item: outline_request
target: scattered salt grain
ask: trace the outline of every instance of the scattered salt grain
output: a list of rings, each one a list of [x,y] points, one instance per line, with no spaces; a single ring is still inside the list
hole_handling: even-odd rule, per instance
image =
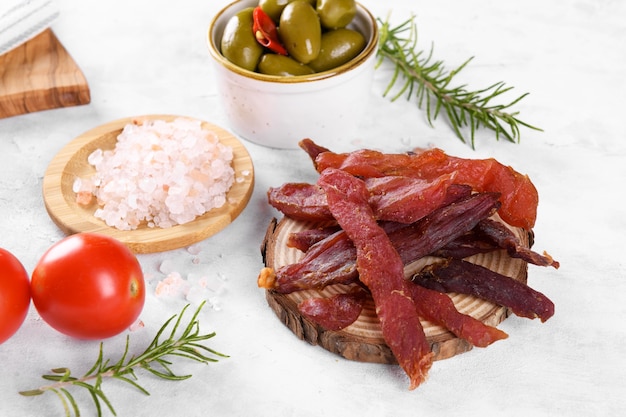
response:
[[[129,328],[129,331],[133,332],[143,328],[146,326],[142,320],[139,319],[133,323]]]
[[[194,244],[187,247],[187,252],[193,255],[197,255],[200,254],[201,250],[201,249],[200,245],[196,244]]]
[[[217,297],[211,297],[207,300],[210,305],[211,305],[212,309],[216,311],[220,311],[222,309],[222,305],[221,300]]]
[[[159,264],[158,268],[159,272],[163,273],[163,274],[167,275],[174,271],[175,270],[173,261],[170,259],[165,259]]]
[[[142,224],[152,227],[166,228],[190,222],[212,209],[221,207],[227,202],[226,194],[236,180],[232,166],[233,154],[231,148],[222,144],[215,133],[202,128],[200,121],[178,118],[171,122],[160,120],[145,121],[126,125],[121,133],[113,150],[97,149],[88,156],[88,162],[96,168],[95,177],[88,179],[80,178],[75,181],[74,190],[83,202],[86,190],[97,197],[99,207],[94,214],[108,225],[123,230],[134,230]]]
[[[204,302],[208,302],[210,295],[207,290],[197,287],[192,287],[185,296],[185,300],[193,305],[198,306]]]
[[[219,280],[213,277],[205,277],[207,278],[203,281],[203,285],[209,290],[217,294],[221,294],[223,292],[224,288],[224,284],[223,280]]]
[[[162,280],[158,283],[155,289],[155,294],[158,296],[173,296],[186,295],[189,290],[189,283],[177,272],[171,272]]]

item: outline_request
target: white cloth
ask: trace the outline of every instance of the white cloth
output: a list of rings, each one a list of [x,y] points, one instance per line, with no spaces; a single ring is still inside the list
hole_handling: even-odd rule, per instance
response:
[[[59,15],[59,11],[52,0],[3,0],[0,4],[0,55],[4,54],[36,36],[48,28]]]

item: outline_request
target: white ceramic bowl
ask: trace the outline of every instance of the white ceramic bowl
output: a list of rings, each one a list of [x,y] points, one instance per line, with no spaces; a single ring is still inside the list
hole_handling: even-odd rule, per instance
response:
[[[324,146],[331,146],[341,140],[351,140],[362,117],[371,92],[378,39],[378,29],[376,21],[370,12],[361,5],[357,3],[357,13],[350,27],[361,32],[367,41],[365,49],[350,62],[331,70],[311,75],[290,77],[270,76],[248,71],[236,66],[223,57],[220,51],[221,37],[227,22],[233,15],[244,8],[258,5],[258,0],[238,0],[228,5],[217,14],[210,24],[208,35],[208,45],[213,64],[214,74],[224,110],[233,131],[248,141],[271,147],[288,149],[297,148],[299,140],[309,138]]]

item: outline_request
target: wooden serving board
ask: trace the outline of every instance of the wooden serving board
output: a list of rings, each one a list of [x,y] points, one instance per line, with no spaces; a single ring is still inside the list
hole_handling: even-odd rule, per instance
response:
[[[141,224],[137,230],[125,231],[110,227],[103,221],[93,215],[97,207],[96,201],[88,206],[79,205],[76,201],[76,194],[73,190],[74,179],[88,177],[95,173],[95,168],[88,163],[87,158],[96,149],[113,149],[124,126],[136,120],[144,120],[149,119],[170,121],[183,116],[167,115],[146,115],[115,120],[88,131],[68,143],[50,162],[43,179],[43,196],[46,209],[54,223],[67,234],[82,232],[103,233],[119,240],[136,253],[148,253],[165,251],[187,246],[205,239],[215,234],[230,225],[246,206],[250,199],[254,185],[254,168],[249,154],[241,142],[228,131],[207,122],[202,122],[202,127],[216,133],[221,143],[233,149],[233,168],[235,172],[235,182],[226,195],[227,202],[221,207],[213,209],[191,222],[167,228],[151,227]]]
[[[299,312],[297,306],[304,299],[315,297],[326,297],[339,293],[350,291],[351,287],[344,285],[327,286],[323,291],[300,291],[289,294],[280,294],[270,290],[266,291],[267,302],[281,321],[299,338],[351,360],[366,362],[392,364],[398,363],[393,354],[384,341],[373,301],[370,297],[356,322],[340,331],[329,331],[303,317]],[[304,255],[299,250],[287,247],[286,242],[290,233],[316,227],[316,224],[284,218],[279,221],[273,220],[269,225],[262,248],[266,266],[277,269],[281,266],[297,262]],[[472,345],[454,335],[444,328],[423,319],[422,324],[436,360],[446,359],[472,349]],[[451,293],[450,297],[459,311],[472,316],[489,325],[496,326],[511,314],[507,308],[467,295]],[[527,278],[527,262],[509,257],[505,251],[498,251],[472,256],[466,260],[476,263],[525,283]],[[427,257],[405,267],[405,274],[408,278],[438,258]],[[514,228],[514,232],[524,245],[529,246],[529,235],[521,229]]]
[[[4,118],[27,113],[56,108],[87,104],[90,102],[90,92],[88,84],[81,70],[57,38],[51,29],[47,29],[39,35],[16,48],[0,56],[0,118]]]

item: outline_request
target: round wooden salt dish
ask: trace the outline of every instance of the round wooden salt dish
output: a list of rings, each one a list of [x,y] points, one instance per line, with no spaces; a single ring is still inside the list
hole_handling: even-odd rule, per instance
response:
[[[98,148],[105,150],[114,148],[118,137],[124,126],[136,120],[160,120],[171,121],[177,118],[191,119],[189,117],[172,115],[146,115],[115,120],[87,131],[67,144],[51,161],[43,178],[43,196],[46,209],[54,223],[67,235],[82,232],[101,233],[115,238],[125,244],[133,253],[150,253],[170,250],[191,245],[212,236],[226,227],[241,213],[249,201],[252,194],[254,183],[254,172],[252,160],[244,146],[235,136],[218,126],[202,121],[202,127],[215,133],[221,143],[232,148],[233,154],[232,166],[235,172],[235,181],[226,195],[226,203],[221,207],[213,209],[191,222],[167,228],[152,227],[142,224],[135,230],[125,231],[110,227],[93,215],[97,207],[96,201],[88,206],[78,205],[72,186],[77,177],[85,178],[94,174],[96,169],[87,162],[87,157]]]
[[[284,324],[299,338],[313,345],[318,345],[349,360],[374,363],[393,364],[398,363],[383,338],[373,300],[369,297],[364,308],[356,322],[340,331],[329,331],[303,317],[299,312],[297,307],[300,302],[308,298],[319,297],[327,297],[340,293],[348,292],[352,286],[342,285],[331,285],[320,291],[309,290],[296,292],[289,294],[282,294],[269,290],[265,291],[267,302],[280,320]],[[266,267],[277,269],[281,266],[297,262],[303,255],[302,251],[287,247],[286,242],[290,233],[317,227],[314,223],[297,221],[283,217],[280,221],[273,219],[269,226],[261,249]],[[463,339],[459,338],[443,327],[422,319],[423,328],[436,360],[446,359],[471,350],[473,346]],[[449,293],[449,295],[459,311],[492,326],[496,326],[511,314],[507,308],[464,294]],[[484,254],[474,255],[467,260],[525,283],[527,279],[527,263],[523,260],[511,258],[505,251],[501,250]],[[427,257],[405,267],[405,276],[409,277],[437,258]],[[513,228],[515,233],[525,247],[530,244],[530,236],[523,229]]]

